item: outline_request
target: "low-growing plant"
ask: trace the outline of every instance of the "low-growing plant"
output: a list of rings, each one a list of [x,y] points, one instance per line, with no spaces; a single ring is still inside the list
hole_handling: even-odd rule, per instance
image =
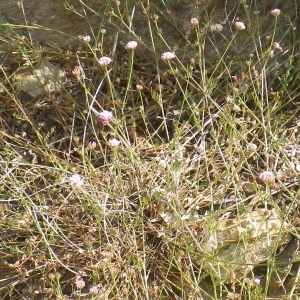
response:
[[[0,219],[2,230],[0,243],[1,263],[0,294],[3,299],[261,299],[296,299],[299,292],[298,241],[298,210],[300,158],[298,127],[299,72],[297,66],[300,40],[295,28],[297,21],[288,9],[299,9],[297,2],[271,6],[257,1],[185,3],[162,1],[127,1],[106,1],[100,11],[92,10],[96,18],[101,17],[101,24],[78,36],[71,37],[76,46],[61,48],[40,44],[20,35],[16,25],[6,24],[2,39],[7,46],[2,53],[0,93],[1,117],[0,145],[1,193]],[[58,64],[66,72],[66,81],[60,91],[33,98],[25,95],[21,85],[17,87],[15,76],[23,67],[33,72],[43,59]],[[25,29],[37,29],[29,24]],[[65,7],[73,11],[72,4]]]

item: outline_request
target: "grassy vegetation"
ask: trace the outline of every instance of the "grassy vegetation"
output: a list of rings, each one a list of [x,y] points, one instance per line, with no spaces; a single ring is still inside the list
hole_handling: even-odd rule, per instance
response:
[[[230,8],[225,5],[218,16],[226,16],[220,21],[211,17],[215,8],[212,2],[203,3],[203,8],[182,6],[191,12],[191,18],[181,19],[166,1],[159,4],[107,2],[94,17],[102,16],[101,25],[87,33],[91,39],[74,37],[79,47],[62,49],[34,43],[20,36],[15,25],[4,25],[2,41],[10,47],[1,54],[0,133],[1,202],[0,221],[2,232],[0,242],[0,299],[298,299],[299,287],[298,236],[300,150],[299,141],[299,32],[295,31],[296,22],[283,7],[279,15],[270,13],[276,6],[270,7],[254,2],[241,1]],[[13,75],[20,66],[34,67],[43,59],[60,65],[66,71],[67,79],[62,92],[31,99],[22,95],[14,82]],[[174,53],[175,57],[161,56],[167,52]],[[105,56],[112,60],[97,61]],[[175,32],[174,40],[169,34]],[[143,30],[136,32],[142,24]]]

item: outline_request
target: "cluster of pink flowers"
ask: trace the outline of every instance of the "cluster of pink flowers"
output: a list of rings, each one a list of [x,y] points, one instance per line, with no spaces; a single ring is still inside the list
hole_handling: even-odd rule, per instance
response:
[[[246,28],[245,24],[242,22],[238,21],[234,23],[236,29],[240,31],[243,30],[247,29]],[[276,8],[276,9],[271,10],[270,14],[275,17],[279,16],[279,15],[281,12],[281,10]],[[192,25],[192,21],[194,18],[191,21],[191,23]]]

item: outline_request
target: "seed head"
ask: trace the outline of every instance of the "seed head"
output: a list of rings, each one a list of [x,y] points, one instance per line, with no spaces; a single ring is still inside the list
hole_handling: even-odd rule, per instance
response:
[[[277,17],[281,12],[281,10],[276,8],[276,9],[271,10],[271,12],[270,12],[272,16]]]
[[[104,110],[98,114],[98,118],[101,123],[105,124],[112,120],[113,116],[113,113],[110,111]]]
[[[151,17],[153,21],[157,21],[159,17],[158,15],[154,13]]]
[[[139,44],[135,41],[131,41],[127,43],[125,47],[126,49],[131,50],[136,49],[136,48],[138,45]]]
[[[242,30],[246,29],[246,27],[244,23],[242,22],[235,22],[235,27],[236,29],[241,31]]]
[[[172,52],[166,52],[162,54],[161,58],[162,60],[167,61],[172,59],[176,57],[176,55]]]
[[[105,57],[101,57],[98,61],[99,65],[102,66],[108,66],[111,62],[111,58],[109,57],[103,56]]]

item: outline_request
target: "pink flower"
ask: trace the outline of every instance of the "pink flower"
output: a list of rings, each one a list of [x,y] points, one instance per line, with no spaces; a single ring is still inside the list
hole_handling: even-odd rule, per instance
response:
[[[113,116],[113,113],[110,111],[104,110],[98,114],[98,118],[101,123],[105,124],[112,120]]]
[[[199,23],[198,19],[196,18],[191,18],[190,23],[192,26],[197,26]]]
[[[85,287],[85,281],[82,279],[77,279],[75,282],[76,287],[79,289],[81,289]]]
[[[131,41],[127,43],[125,47],[126,49],[131,50],[135,49],[138,45],[139,44],[135,41]]]
[[[121,142],[118,140],[114,138],[109,140],[109,145],[112,147],[118,147],[119,146]]]
[[[108,66],[111,62],[111,58],[109,57],[104,56],[102,57],[98,60],[99,65],[102,66]]]
[[[136,85],[136,90],[139,91],[143,90],[143,86],[139,84]]]
[[[270,12],[272,16],[273,16],[277,17],[281,12],[281,10],[279,9],[272,9],[274,10],[270,10],[272,11]]]
[[[167,61],[172,59],[176,57],[176,55],[172,52],[166,52],[162,54],[161,58],[162,60]]]
[[[246,27],[244,23],[242,22],[235,22],[235,28],[238,30],[242,30],[246,29]]]
[[[274,183],[275,181],[275,177],[274,173],[273,173],[269,171],[263,171],[263,172],[259,174],[258,178],[262,181],[266,183]]]

